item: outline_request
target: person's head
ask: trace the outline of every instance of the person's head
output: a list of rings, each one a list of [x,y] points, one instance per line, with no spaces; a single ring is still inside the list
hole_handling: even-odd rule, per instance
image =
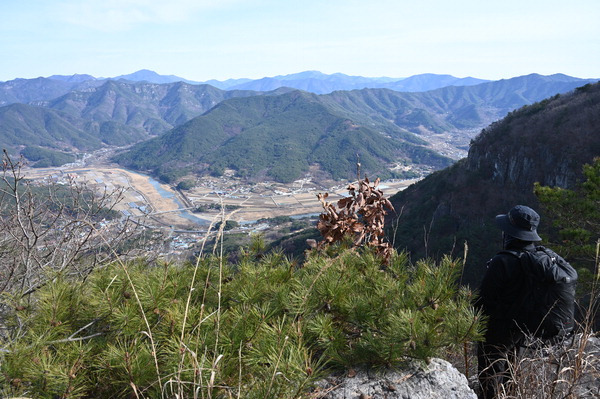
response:
[[[542,239],[537,233],[537,228],[540,221],[540,216],[532,209],[523,205],[517,205],[510,210],[507,214],[497,215],[495,219],[498,227],[503,231],[505,235],[515,238],[522,241],[529,242],[541,241]]]

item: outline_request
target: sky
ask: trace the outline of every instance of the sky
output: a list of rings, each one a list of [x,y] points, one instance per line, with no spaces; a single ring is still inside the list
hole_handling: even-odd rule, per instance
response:
[[[257,78],[317,70],[327,74],[338,73],[371,77],[406,77],[425,72],[494,80],[535,73],[546,75],[561,73],[582,78],[600,78],[600,0],[510,0],[496,1],[472,0],[93,0],[0,0],[0,81],[55,75],[89,74],[98,77],[112,77],[146,69],[165,75],[175,75],[195,81],[235,78]]]

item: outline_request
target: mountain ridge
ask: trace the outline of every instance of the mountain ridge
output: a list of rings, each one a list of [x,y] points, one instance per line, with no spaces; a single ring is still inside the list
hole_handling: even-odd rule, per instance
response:
[[[111,146],[123,146],[144,140],[169,130],[175,126],[203,113],[224,99],[244,95],[262,95],[266,93],[235,91],[223,91],[208,85],[191,85],[181,82],[161,85],[108,80],[95,87],[87,87],[83,90],[73,91],[48,101],[34,101],[30,103],[13,103],[0,108],[0,143],[13,154],[19,146],[38,145],[54,148],[59,145],[76,152],[94,150],[106,145]],[[23,117],[14,117],[16,112],[8,112],[17,106],[22,112]],[[45,124],[43,119],[50,117],[55,123]],[[90,135],[96,139],[89,142]],[[45,117],[39,116],[42,109]],[[81,136],[81,140],[75,139],[77,135]],[[20,136],[17,132],[24,132]]]
[[[241,96],[261,95],[262,93],[247,91],[224,91],[209,85],[192,85],[182,82],[159,84],[108,80],[100,86],[88,90],[72,92],[48,102],[38,104],[64,111],[87,120],[102,121],[114,121],[143,130],[150,136],[160,134],[205,112],[225,99]]]
[[[182,82],[190,84],[200,84],[202,83],[183,78],[178,76],[172,75],[162,75],[150,70],[146,69],[142,69],[137,71],[130,74],[116,76],[108,79],[115,80],[125,80],[137,82],[143,82],[163,84],[164,83],[171,83]]]
[[[398,153],[417,151],[411,147],[416,145],[381,136],[377,131],[355,124],[343,116],[332,112],[315,94],[299,91],[295,91],[275,96],[247,97],[231,99],[222,102],[203,115],[157,138],[135,146],[128,153],[116,158],[126,167],[151,170],[165,178],[172,171],[181,171],[186,167],[197,172],[203,171],[218,175],[231,168],[237,170],[240,176],[254,179],[269,175],[274,180],[289,182],[299,178],[314,164],[318,164],[335,178],[350,178],[347,172],[353,170],[359,145],[367,146],[360,156],[366,170],[384,172],[384,164],[393,162]],[[436,159],[443,166],[450,162],[423,147],[421,156]],[[423,144],[422,140],[414,139]]]
[[[516,108],[561,92],[569,91],[587,81],[560,75],[545,76],[533,74],[527,76],[469,86],[451,86],[425,92],[405,93],[387,89],[366,89],[334,92],[316,97],[331,112],[379,135],[405,143],[396,153],[402,153],[413,145],[422,146],[431,143],[430,147],[444,156],[458,160],[466,150],[469,141],[478,130]],[[54,97],[49,100],[39,100],[28,103],[62,112],[53,114],[53,118],[65,118],[63,135],[79,129],[102,138],[103,145],[127,145],[165,133],[208,111],[225,100],[241,97],[278,95],[291,92],[295,89],[281,87],[271,92],[221,90],[209,85],[196,85],[180,82],[162,84],[119,80],[107,80],[83,81],[85,76],[74,76],[71,82],[65,77],[51,81],[50,89],[19,92],[26,80],[21,80],[0,86],[0,98],[3,88],[11,87],[13,97]],[[412,158],[405,152],[406,158],[390,162],[389,154],[379,159],[387,159],[390,166],[408,161]],[[27,142],[5,140],[6,146],[27,145]],[[39,78],[32,82],[40,89],[49,79]],[[52,95],[69,87],[78,88],[58,97]],[[42,129],[40,135],[58,135],[57,131],[49,132]],[[11,135],[7,130],[2,131],[3,121],[0,117],[0,134]],[[277,126],[267,123],[269,130],[277,134]],[[8,125],[16,126],[17,120],[13,118]],[[314,76],[319,72],[307,72],[307,76]],[[281,120],[284,126],[289,123]],[[77,127],[72,129],[69,124]]]
[[[326,74],[316,71],[306,71],[292,74],[256,79],[240,78],[221,81],[213,79],[202,82],[197,82],[173,75],[160,75],[151,70],[143,69],[132,73],[109,78],[97,78],[88,74],[56,75],[31,79],[24,79],[20,78],[0,83],[0,106],[18,102],[26,103],[34,101],[48,101],[74,90],[84,90],[88,88],[100,86],[109,80],[126,80],[130,82],[143,82],[161,84],[180,82],[197,85],[208,84],[222,90],[239,90],[269,91],[282,87],[288,87],[323,94],[330,93],[337,90],[351,90],[367,88],[387,88],[398,91],[416,92],[432,90],[452,85],[459,86],[468,86],[492,81],[470,77],[462,78],[457,78],[451,75],[425,73],[403,78],[350,76],[342,73]],[[570,79],[580,79],[567,76],[560,74]]]
[[[396,209],[402,209],[402,215],[394,228],[391,217],[387,222],[390,229],[396,232],[393,239],[397,246],[406,248],[416,256],[434,256],[455,251],[457,256],[462,256],[463,241],[467,241],[469,247],[464,281],[476,286],[482,275],[486,260],[501,248],[500,232],[494,224],[494,216],[505,212],[516,204],[525,204],[536,208],[542,216],[541,233],[548,233],[550,226],[533,192],[533,183],[538,182],[543,185],[572,188],[582,179],[582,164],[591,162],[600,152],[600,136],[596,135],[600,120],[600,82],[581,87],[567,94],[554,96],[511,112],[504,118],[488,126],[473,140],[467,157],[448,168],[434,173],[391,198]]]
[[[350,178],[357,153],[363,150],[368,161],[362,162],[369,174],[377,173],[388,177],[386,169],[411,164],[438,169],[445,164],[430,153],[427,144],[430,137],[450,131],[461,131],[466,135],[465,145],[471,139],[466,132],[483,127],[513,109],[563,90],[572,89],[580,82],[551,82],[542,88],[535,83],[547,80],[537,74],[505,81],[488,83],[467,87],[449,87],[422,93],[402,93],[387,89],[367,89],[319,95],[301,91],[295,91],[278,96],[247,97],[225,100],[203,115],[187,123],[184,129],[172,130],[162,137],[138,145],[118,159],[125,166],[150,171],[166,178],[173,171],[193,170],[200,173],[221,173],[226,169],[236,169],[241,176],[253,179],[266,176],[282,181],[290,181],[306,174],[311,166],[318,165],[335,179]],[[291,153],[295,160],[281,159],[285,173],[277,172],[281,165],[275,165],[269,156],[279,151],[269,147],[271,142],[286,141],[281,131],[292,131],[299,136],[310,133],[312,128],[323,134],[319,142],[328,142],[340,165],[336,165],[316,147],[309,151],[302,147],[313,141],[295,143],[299,151]],[[176,147],[178,141],[186,142],[186,156],[182,158],[177,151],[167,150]],[[303,101],[304,113],[287,113],[299,101]],[[289,101],[273,109],[277,110],[276,114],[263,106],[267,100],[272,104]],[[366,147],[349,138],[357,134],[362,135]],[[384,149],[370,142],[372,137],[377,137]],[[254,148],[261,148],[270,154],[266,157],[256,152]],[[191,145],[204,140],[209,140],[204,146]],[[330,122],[315,125],[315,121],[326,119]],[[347,152],[347,146],[353,146],[351,157]],[[331,117],[339,122],[334,129]]]
[[[271,90],[281,87],[290,87],[319,94],[326,94],[340,90],[351,90],[367,88],[386,88],[398,91],[425,91],[454,84],[459,85],[471,85],[485,82],[486,80],[471,78],[456,78],[450,75],[425,74],[412,76],[408,78],[390,78],[386,77],[370,78],[359,76],[351,76],[339,73],[329,75],[316,71],[306,71],[301,73],[271,77],[267,77],[231,86],[230,89]]]

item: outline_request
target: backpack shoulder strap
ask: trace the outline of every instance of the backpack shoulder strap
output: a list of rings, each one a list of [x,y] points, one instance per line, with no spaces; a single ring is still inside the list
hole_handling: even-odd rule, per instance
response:
[[[499,251],[498,254],[509,254],[514,256],[520,259],[523,254],[523,252],[521,251],[509,250],[506,249]]]
[[[537,253],[542,252],[546,255],[554,262],[558,256],[556,253],[549,249],[545,247],[540,245],[535,247],[535,252]]]
[[[536,251],[518,250],[509,250],[505,249],[497,253],[500,254],[509,254],[517,258],[520,263],[521,269],[525,275],[529,277],[529,279],[538,280],[540,279],[540,275],[539,268],[537,264],[538,260],[538,256],[536,255],[537,249],[536,247]]]

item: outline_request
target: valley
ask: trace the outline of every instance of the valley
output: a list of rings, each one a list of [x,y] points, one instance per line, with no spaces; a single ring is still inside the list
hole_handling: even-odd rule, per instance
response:
[[[273,182],[246,183],[228,171],[221,177],[198,177],[190,190],[179,190],[173,186],[161,183],[148,175],[125,169],[108,161],[113,151],[104,149],[87,155],[77,163],[51,168],[34,168],[26,167],[23,171],[24,176],[35,183],[68,184],[73,181],[85,185],[98,193],[123,193],[113,209],[120,213],[120,219],[113,223],[119,223],[128,218],[146,228],[160,231],[173,243],[164,255],[179,254],[205,236],[211,224],[220,221],[222,216],[237,223],[228,233],[244,233],[249,234],[267,230],[272,233],[279,228],[268,220],[279,217],[305,218],[316,217],[323,209],[316,195],[320,192],[328,192],[330,202],[336,201],[346,195],[347,182],[331,181],[318,183],[307,177],[288,184]],[[405,180],[391,180],[380,183],[380,187],[386,195],[390,196],[417,181],[417,179]]]
[[[100,80],[87,76],[69,83],[58,77],[0,82],[0,143],[10,157],[23,156],[30,166],[23,172],[34,182],[64,184],[74,181],[86,185],[99,193],[114,193],[118,222],[105,222],[116,230],[130,220],[165,237],[165,254],[173,254],[191,247],[224,217],[229,221],[225,227],[232,242],[247,240],[248,234],[261,231],[271,241],[314,225],[314,219],[322,210],[316,194],[328,191],[332,203],[345,195],[347,182],[356,176],[355,165],[359,156],[362,174],[385,179],[381,186],[386,196],[391,196],[434,171],[443,169],[466,156],[470,143],[485,126],[520,107],[573,89],[591,81],[558,74],[549,76],[534,74],[497,81],[460,81],[434,75],[422,76],[415,80],[429,84],[417,90],[369,83],[364,87],[344,86],[332,91],[326,88],[303,91],[304,85],[297,80],[281,79],[290,85],[243,86],[224,90],[205,84],[177,81],[148,81],[146,73],[143,80],[112,79]],[[309,79],[329,79],[327,75],[309,73]]]

